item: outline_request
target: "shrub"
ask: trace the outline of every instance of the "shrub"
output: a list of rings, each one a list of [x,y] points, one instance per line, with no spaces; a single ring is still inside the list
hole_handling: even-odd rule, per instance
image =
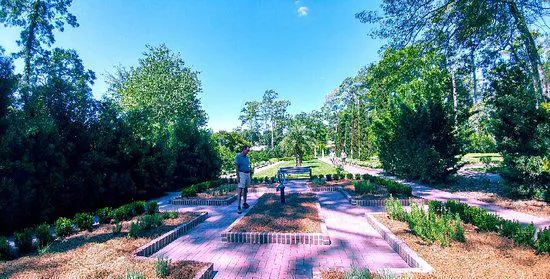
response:
[[[79,213],[77,214],[76,214],[73,220],[74,220],[74,224],[80,229],[78,230],[85,230],[92,231],[93,225],[93,217],[91,214],[87,213]]]
[[[11,251],[10,246],[7,239],[4,236],[0,236],[0,260],[9,260],[11,257]]]
[[[44,223],[39,225],[35,228],[35,231],[39,247],[44,247],[51,243],[53,240],[53,238],[50,231],[50,227],[48,224]]]
[[[370,176],[369,174],[364,174],[362,175],[361,176],[362,180],[367,180],[371,177]]]
[[[389,217],[393,219],[401,221],[405,221],[406,213],[405,209],[404,208],[400,202],[391,195],[390,196],[385,202],[385,209]]]
[[[177,211],[166,211],[162,213],[162,218],[165,219],[174,219],[178,218],[179,215]]]
[[[168,276],[170,272],[170,268],[169,270],[170,264],[170,260],[162,258],[158,258],[156,262],[155,263],[155,267],[156,275],[159,277],[163,278]]]
[[[265,176],[263,180],[265,183],[269,183],[270,182],[270,178],[267,176]]]
[[[151,201],[146,204],[146,208],[145,213],[148,214],[154,214],[158,212],[159,208],[158,203],[155,201]]]
[[[72,221],[70,219],[63,217],[61,217],[56,220],[55,225],[55,232],[58,237],[64,237],[68,236],[72,234],[74,230]]]
[[[113,213],[113,217],[115,220],[115,221],[119,222],[123,220],[130,220],[134,215],[133,209],[134,211],[134,209],[132,205],[130,204],[125,204],[127,205],[123,205],[115,209]]]
[[[432,209],[436,214],[440,215],[444,213],[444,206],[442,202],[440,201],[434,200],[430,200],[428,203],[428,207]]]
[[[324,185],[326,184],[326,180],[323,178],[316,178],[312,180],[312,184],[315,185]]]
[[[133,215],[136,216],[140,215],[144,213],[145,213],[146,207],[146,202],[144,201],[135,201],[131,203],[131,207],[133,208]]]
[[[359,174],[355,174],[354,178],[356,179],[354,180],[361,180],[361,175]]]
[[[335,171],[336,169],[336,173],[338,176],[344,173],[344,168],[341,166],[336,166]]]
[[[347,179],[352,180],[354,176],[352,175],[354,174],[348,173],[347,172],[346,177]]]
[[[20,254],[24,254],[29,252],[33,250],[33,235],[34,233],[32,228],[25,228],[24,230],[18,231],[14,233],[14,241],[17,248],[18,246],[19,252]]]
[[[332,181],[332,175],[331,174],[327,174],[325,175],[326,181]]]
[[[386,187],[387,191],[391,194],[395,196],[402,197],[408,197],[412,196],[412,188],[409,186],[387,179],[379,178],[374,181],[378,181],[381,184]]]
[[[536,230],[533,224],[530,224],[516,231],[512,238],[517,245],[533,247],[535,247],[535,243],[534,239]]]
[[[538,232],[537,240],[535,244],[536,249],[538,254],[539,253],[550,253],[550,228],[545,229]],[[0,240],[0,244],[1,246],[1,242]],[[0,249],[0,253],[1,255],[1,251]]]
[[[362,181],[357,181],[353,182],[354,187],[357,194],[367,194],[374,193],[376,190],[376,186],[368,180],[360,180]]]
[[[146,279],[146,276],[144,274],[134,271],[128,271],[125,276],[125,279]]]
[[[112,229],[112,233],[115,234],[119,234],[121,232],[122,228],[122,224],[123,223],[119,222],[115,224]]]
[[[188,198],[197,196],[197,187],[194,185],[188,187],[183,189],[181,193],[181,196],[185,198]]]
[[[356,267],[352,267],[351,270],[348,271],[344,274],[343,279],[369,279],[373,278],[369,270],[365,268],[366,269],[359,269]]]
[[[271,183],[276,183],[277,181],[277,176],[276,178],[275,176],[271,178]]]
[[[96,215],[98,216],[99,222],[99,223],[103,224],[107,224],[110,223],[110,222],[113,217],[113,209],[110,207],[106,207],[97,210]]]
[[[257,177],[253,177],[252,179],[252,183],[254,184],[258,184],[258,178]]]
[[[142,230],[149,230],[157,227],[162,225],[163,223],[163,219],[161,215],[157,213],[158,214],[148,215],[148,214],[143,216],[138,219],[138,223],[137,223]]]
[[[139,235],[140,231],[140,227],[137,223],[133,222],[132,222],[129,229],[128,236],[132,238],[137,238]]]

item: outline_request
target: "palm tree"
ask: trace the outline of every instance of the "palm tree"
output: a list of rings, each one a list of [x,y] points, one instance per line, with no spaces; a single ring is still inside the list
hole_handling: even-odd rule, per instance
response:
[[[286,152],[291,153],[295,158],[296,166],[301,166],[304,156],[307,152],[311,152],[311,150],[315,142],[310,129],[308,129],[308,126],[298,121],[294,120],[291,124],[288,131],[285,135],[281,143],[283,148]]]

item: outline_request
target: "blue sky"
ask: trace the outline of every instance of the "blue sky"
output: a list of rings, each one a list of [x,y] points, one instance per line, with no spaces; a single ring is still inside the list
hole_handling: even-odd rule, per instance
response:
[[[222,129],[230,130],[239,125],[238,115],[246,100],[259,100],[266,89],[274,89],[284,98],[291,100],[290,112],[295,113],[317,109],[323,104],[325,95],[340,84],[345,77],[353,75],[363,66],[378,59],[378,51],[383,42],[368,37],[369,25],[360,23],[353,15],[364,9],[377,9],[379,1],[339,0],[335,1],[287,0],[186,1],[108,0],[80,1],[76,0],[69,10],[77,17],[80,28],[66,28],[65,32],[56,34],[56,46],[76,49],[83,60],[86,67],[96,72],[98,78],[93,88],[94,96],[99,97],[106,91],[105,75],[110,72],[118,65],[126,66],[135,65],[145,49],[145,45],[165,43],[169,48],[179,53],[190,67],[201,72],[199,76],[203,86],[203,92],[200,96],[202,104],[209,117],[209,126],[216,131]],[[9,52],[15,51],[20,29],[2,27],[0,29],[0,44]]]

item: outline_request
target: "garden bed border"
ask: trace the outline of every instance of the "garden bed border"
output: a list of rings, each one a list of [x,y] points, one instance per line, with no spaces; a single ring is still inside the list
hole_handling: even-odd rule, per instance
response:
[[[430,265],[408,246],[404,241],[400,239],[394,234],[385,226],[377,220],[373,213],[365,213],[366,220],[382,237],[394,251],[400,255],[401,257],[411,268],[392,268],[386,269],[390,271],[397,274],[402,273],[414,272],[423,273],[430,273],[436,270]]]
[[[186,233],[196,226],[201,223],[208,218],[208,212],[199,212],[198,211],[199,215],[191,220],[182,224],[158,237],[154,239],[148,243],[134,251],[134,256],[138,258],[146,258],[152,255],[166,246],[173,241]]]
[[[321,225],[321,233],[290,233],[268,232],[231,232],[231,230],[245,215],[238,218],[227,228],[221,233],[221,241],[227,243],[239,243],[262,244],[272,243],[287,244],[298,244],[321,245],[330,245],[331,243],[324,217],[321,213],[321,207],[318,201],[317,203],[318,213],[321,220],[320,227]]]
[[[207,266],[204,267],[196,273],[196,275],[192,278],[195,279],[209,279],[212,277],[213,269],[213,263],[207,263]]]
[[[357,199],[350,195],[343,187],[339,186],[308,186],[312,192],[323,192],[321,191],[340,192],[348,200],[350,204],[358,206],[378,206],[382,207],[386,205],[385,204],[386,199]],[[406,206],[410,206],[410,201],[420,204],[424,204],[425,200],[423,198],[414,196],[407,199],[398,199],[401,205]]]
[[[237,199],[237,195],[235,194],[225,199],[204,199],[198,198],[184,199],[180,197],[175,198],[170,201],[170,204],[175,205],[197,205],[218,206],[226,206],[231,204]]]

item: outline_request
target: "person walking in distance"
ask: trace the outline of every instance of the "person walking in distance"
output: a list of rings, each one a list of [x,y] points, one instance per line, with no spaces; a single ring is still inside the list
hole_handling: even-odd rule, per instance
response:
[[[251,176],[252,170],[250,166],[250,160],[247,155],[251,147],[244,145],[241,152],[236,155],[235,161],[237,177],[238,185],[238,206],[237,211],[239,214],[242,212],[241,207],[241,196],[243,200],[242,205],[244,209],[250,208],[247,202],[247,196],[248,188],[251,182]]]
[[[347,153],[346,155],[345,151],[342,151],[341,154],[341,161],[342,165],[345,165],[346,163]]]

